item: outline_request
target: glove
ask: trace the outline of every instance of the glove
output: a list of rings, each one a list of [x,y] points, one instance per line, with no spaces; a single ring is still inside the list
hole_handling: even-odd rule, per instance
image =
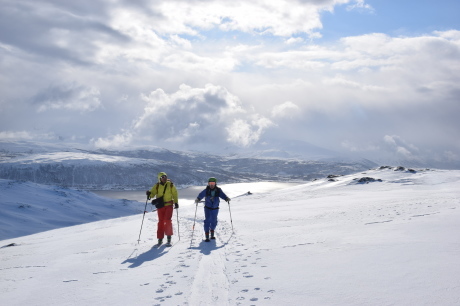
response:
[[[229,203],[231,199],[227,197],[225,200],[228,204]]]
[[[147,198],[150,199],[150,196],[151,192],[150,191],[146,191]]]
[[[196,199],[195,200],[195,204],[197,205],[200,201],[200,199],[198,198]]]
[[[178,209],[179,207],[178,203],[175,203],[174,206],[175,209]]]

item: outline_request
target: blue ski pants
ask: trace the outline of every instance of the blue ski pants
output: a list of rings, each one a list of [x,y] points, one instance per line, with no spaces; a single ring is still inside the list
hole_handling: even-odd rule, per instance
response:
[[[217,219],[219,209],[209,209],[205,207],[204,210],[205,216],[204,225],[204,229],[205,233],[210,231],[211,230],[215,230],[216,227],[218,222]]]

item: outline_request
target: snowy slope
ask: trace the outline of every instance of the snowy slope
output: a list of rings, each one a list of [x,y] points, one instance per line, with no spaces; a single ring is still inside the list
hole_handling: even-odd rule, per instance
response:
[[[57,228],[124,216],[136,214],[144,210],[138,206],[138,201],[119,200],[107,199],[86,191],[76,190],[54,186],[41,185],[29,182],[25,182],[6,180],[0,179],[0,239],[4,239],[26,235]]]
[[[232,227],[228,207],[224,204],[219,215],[218,236],[215,242],[201,242],[203,208],[198,208],[195,230],[193,232],[195,205],[182,205],[174,219],[175,232],[173,248],[151,248],[155,241],[156,215],[152,213],[146,215],[140,244],[136,244],[143,214],[59,229],[33,235],[1,241],[0,245],[17,244],[0,249],[0,296],[10,305],[233,305],[458,305],[460,301],[460,222],[460,171],[422,171],[414,173],[382,169],[338,177],[333,181],[324,179],[284,189],[234,198],[231,203]],[[237,194],[230,184],[223,188],[231,197]],[[370,177],[380,181],[357,183],[361,177]],[[177,217],[180,225],[180,242],[177,235]]]

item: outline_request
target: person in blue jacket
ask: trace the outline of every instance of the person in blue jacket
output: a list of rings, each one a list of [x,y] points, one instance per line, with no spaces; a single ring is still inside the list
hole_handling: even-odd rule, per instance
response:
[[[229,205],[230,198],[223,192],[221,188],[217,187],[217,179],[213,177],[209,178],[207,188],[201,191],[195,201],[196,205],[205,197],[205,202],[204,211],[205,215],[204,226],[204,230],[206,238],[205,242],[209,242],[211,240],[208,238],[215,239],[215,229],[218,223],[217,219],[219,208],[220,199],[225,200]],[[211,234],[211,237],[208,235]]]

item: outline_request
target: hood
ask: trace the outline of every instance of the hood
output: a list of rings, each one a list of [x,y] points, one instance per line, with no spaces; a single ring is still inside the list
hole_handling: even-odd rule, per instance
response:
[[[157,178],[158,178],[158,182],[160,182],[160,180],[161,176],[166,175],[166,176],[168,175],[164,172],[159,172]]]

